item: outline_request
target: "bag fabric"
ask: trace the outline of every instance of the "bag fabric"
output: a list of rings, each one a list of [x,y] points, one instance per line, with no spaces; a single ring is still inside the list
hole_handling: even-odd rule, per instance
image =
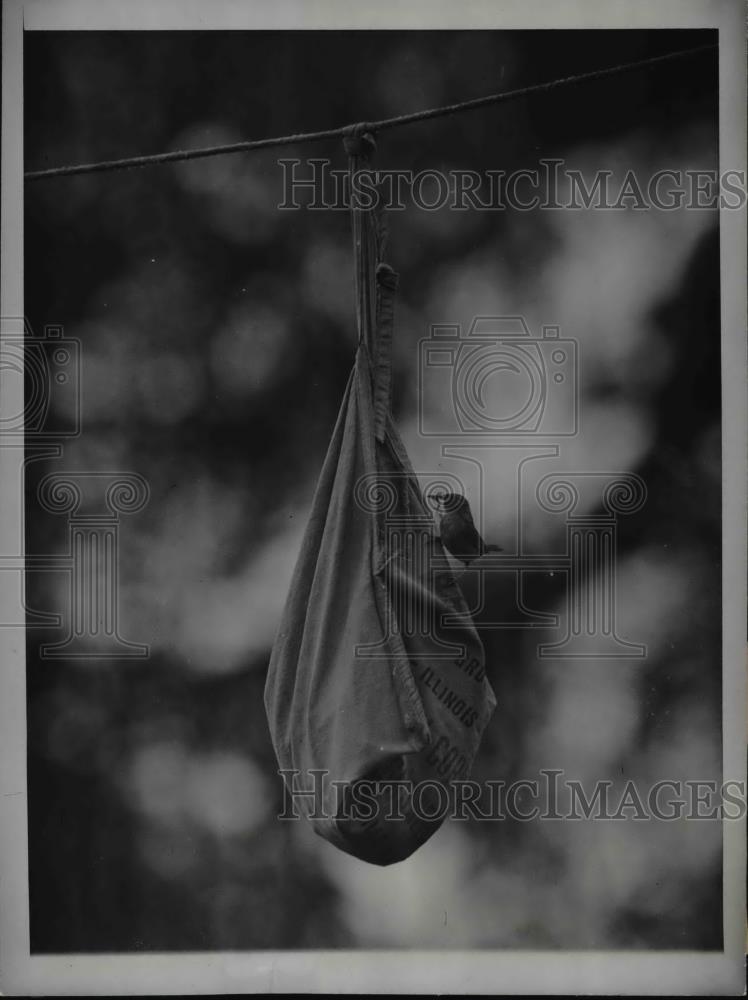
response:
[[[483,648],[435,530],[435,525],[390,413],[392,308],[397,275],[380,260],[387,240],[382,213],[352,207],[359,345],[318,484],[271,658],[265,690],[265,703],[273,745],[289,792],[318,791],[293,797],[320,835],[362,860],[384,865],[405,859],[437,830],[448,810],[450,784],[468,775],[484,729],[496,704],[485,674]],[[352,178],[369,163],[361,143],[350,161]]]

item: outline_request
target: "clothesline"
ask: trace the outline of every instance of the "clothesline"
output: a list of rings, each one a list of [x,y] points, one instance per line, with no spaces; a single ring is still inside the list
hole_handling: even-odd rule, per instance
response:
[[[70,165],[27,172],[23,175],[26,181],[35,181],[54,177],[103,172],[283,146],[343,137],[362,131],[373,133],[417,122],[477,109],[532,94],[549,91],[562,86],[598,79],[717,48],[715,43],[671,52],[652,57],[497,93],[461,102],[371,122],[364,122],[318,131],[239,142],[231,144],[132,157],[84,164]]]

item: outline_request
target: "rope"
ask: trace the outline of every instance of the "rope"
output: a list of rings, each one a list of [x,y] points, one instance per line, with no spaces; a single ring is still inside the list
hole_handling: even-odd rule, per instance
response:
[[[717,48],[717,43],[671,52],[652,57],[481,97],[453,104],[406,114],[391,118],[317,131],[189,150],[185,150],[84,164],[63,166],[24,173],[25,181],[36,181],[52,177],[94,173],[264,149],[344,137],[363,132],[377,132],[418,122],[481,108],[529,95],[550,91],[562,86],[598,79]]]

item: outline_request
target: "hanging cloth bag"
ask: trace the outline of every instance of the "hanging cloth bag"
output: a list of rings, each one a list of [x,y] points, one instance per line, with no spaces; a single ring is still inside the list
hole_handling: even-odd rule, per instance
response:
[[[294,809],[307,815],[317,832],[344,851],[381,866],[405,859],[432,835],[450,811],[452,782],[467,777],[496,700],[485,676],[483,648],[434,528],[433,519],[392,419],[390,408],[393,309],[397,275],[382,260],[386,240],[383,211],[356,205],[356,180],[368,167],[373,138],[360,132],[347,138],[354,241],[358,348],[319,480],[270,661],[264,700],[274,748]]]

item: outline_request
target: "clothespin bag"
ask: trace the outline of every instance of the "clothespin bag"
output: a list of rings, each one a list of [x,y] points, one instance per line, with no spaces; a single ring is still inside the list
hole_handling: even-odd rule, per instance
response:
[[[385,865],[405,859],[435,832],[451,810],[453,782],[467,777],[496,700],[485,676],[483,647],[436,533],[432,516],[390,414],[391,350],[396,274],[383,260],[386,236],[381,208],[356,206],[356,179],[368,166],[374,139],[359,133],[346,140],[350,171],[359,342],[355,359],[326,456],[271,657],[265,690],[265,703],[272,740],[287,789],[287,815],[306,814],[317,832],[341,849],[365,861]]]

